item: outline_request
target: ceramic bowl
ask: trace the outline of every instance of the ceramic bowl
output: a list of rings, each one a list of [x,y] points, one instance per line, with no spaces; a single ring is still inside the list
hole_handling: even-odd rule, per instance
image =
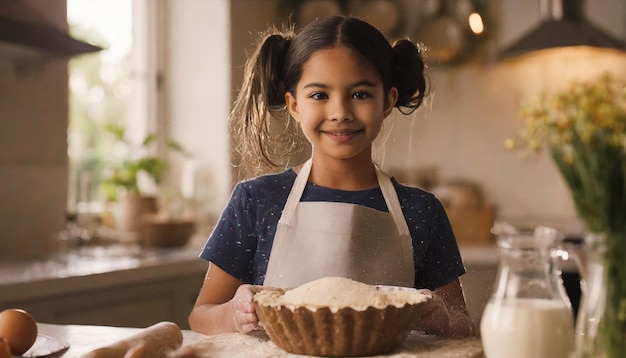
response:
[[[157,247],[178,247],[183,246],[187,243],[194,232],[196,227],[195,221],[183,219],[170,219],[148,218],[143,221],[141,243],[146,246]]]

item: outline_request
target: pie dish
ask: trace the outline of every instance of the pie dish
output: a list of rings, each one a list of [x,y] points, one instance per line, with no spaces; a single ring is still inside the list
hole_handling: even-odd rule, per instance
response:
[[[420,290],[402,287],[369,285],[344,278],[334,277],[326,277],[292,289],[279,289],[267,288],[256,293],[253,299],[260,324],[274,344],[290,353],[319,356],[365,356],[389,353],[402,344],[409,334],[413,322],[420,318],[424,310],[424,303],[431,297]]]

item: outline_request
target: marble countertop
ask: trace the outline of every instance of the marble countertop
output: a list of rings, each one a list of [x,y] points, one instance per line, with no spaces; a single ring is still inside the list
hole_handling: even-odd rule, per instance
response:
[[[189,273],[201,272],[208,267],[208,263],[198,257],[200,250],[198,245],[190,245],[180,248],[142,248],[131,246],[92,247],[52,256],[46,259],[34,260],[6,261],[0,262],[0,289],[2,293],[1,301],[17,301],[36,297],[43,292],[50,294],[62,294],[78,288],[87,289],[116,284],[140,282],[152,279],[173,277]]]

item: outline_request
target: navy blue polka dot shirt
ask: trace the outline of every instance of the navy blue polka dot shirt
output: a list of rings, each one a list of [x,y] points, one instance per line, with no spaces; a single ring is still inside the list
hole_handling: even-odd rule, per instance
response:
[[[292,169],[280,173],[262,176],[240,183],[234,189],[230,199],[200,255],[204,259],[211,262],[242,282],[259,285],[263,284],[274,237],[281,214],[297,175]],[[442,205],[433,195],[420,189],[402,185],[392,178],[392,182],[397,193],[412,239],[415,268],[415,287],[434,289],[444,285],[462,275],[465,271],[456,241],[446,214]],[[327,188],[307,183],[300,201],[315,201],[342,202],[360,205],[383,211],[388,211],[380,188],[360,191],[346,191]]]

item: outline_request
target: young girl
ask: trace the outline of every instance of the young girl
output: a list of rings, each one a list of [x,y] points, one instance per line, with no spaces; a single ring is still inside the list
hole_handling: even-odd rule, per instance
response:
[[[239,122],[243,153],[273,166],[275,150],[266,146],[271,121],[280,120],[280,111],[289,111],[283,119],[296,121],[311,146],[312,156],[305,163],[277,174],[261,176],[237,185],[218,223],[201,254],[210,264],[203,286],[189,320],[192,329],[207,334],[230,332],[248,332],[257,327],[258,321],[252,302],[253,291],[260,285],[287,288],[326,276],[343,276],[367,283],[433,289],[433,299],[429,301],[429,312],[415,328],[434,334],[464,336],[472,333],[473,328],[467,312],[459,278],[465,271],[453,233],[442,205],[434,196],[419,189],[403,186],[379,170],[372,160],[372,143],[379,133],[383,122],[396,107],[403,113],[409,113],[420,106],[426,90],[423,61],[418,46],[407,40],[397,41],[392,47],[384,35],[368,23],[354,18],[338,16],[314,21],[297,34],[276,32],[265,37],[248,63],[243,86],[232,113],[232,119]]]

